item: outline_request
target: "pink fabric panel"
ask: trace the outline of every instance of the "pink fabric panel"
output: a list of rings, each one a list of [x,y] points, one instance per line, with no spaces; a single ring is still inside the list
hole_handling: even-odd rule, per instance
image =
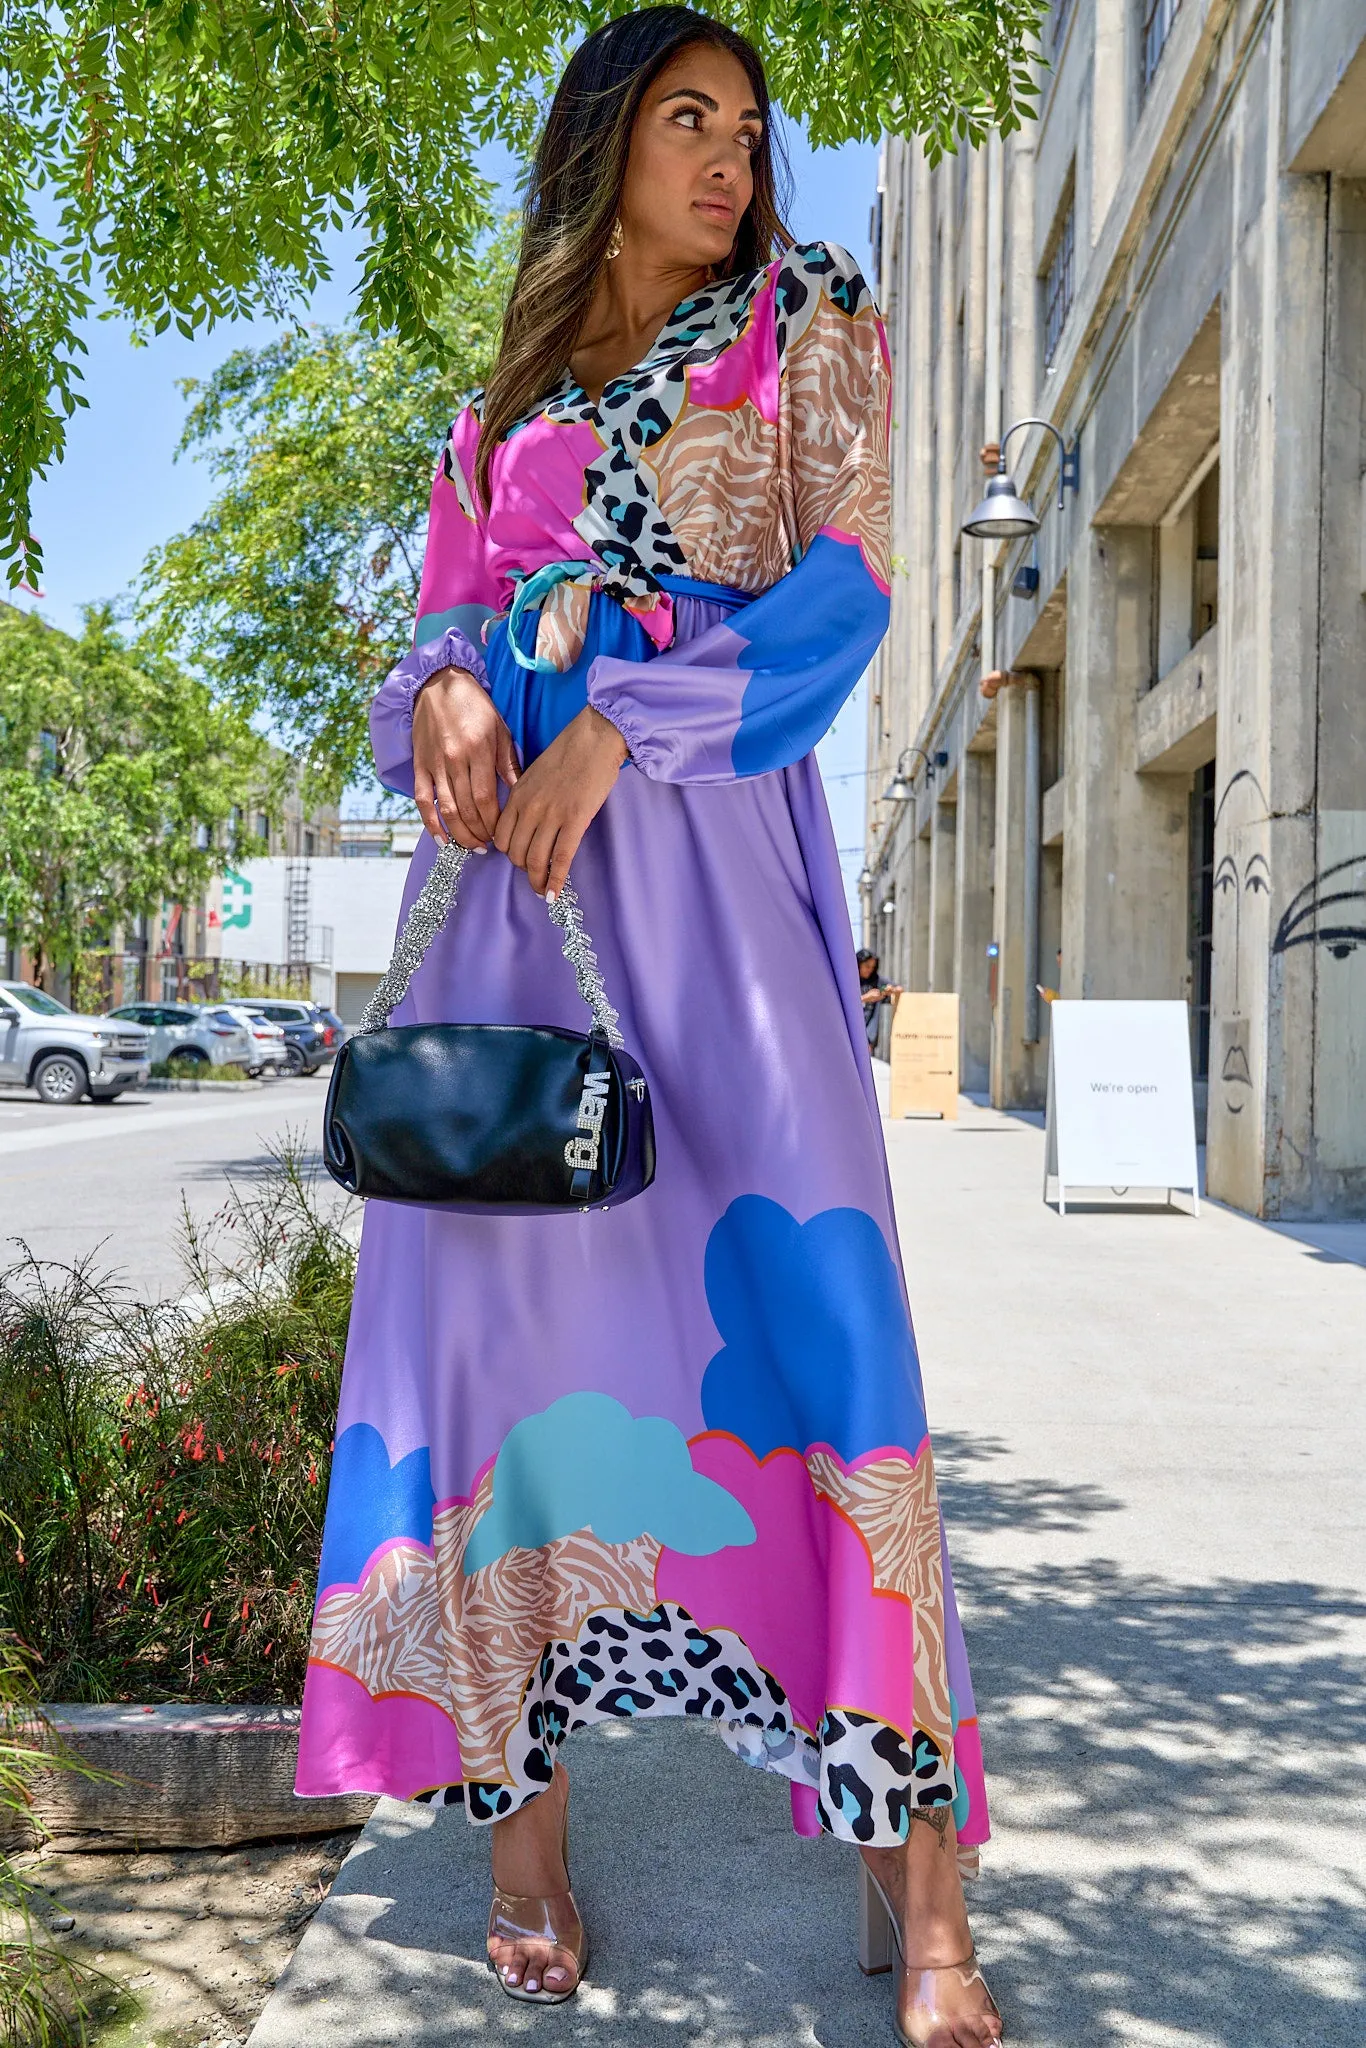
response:
[[[302,1797],[332,1796],[345,1791],[371,1791],[380,1783],[391,1797],[410,1798],[423,1791],[463,1781],[463,1773],[455,1725],[435,1704],[405,1694],[373,1698],[356,1678],[316,1661],[309,1666],[309,1711],[303,1715],[295,1790]]]

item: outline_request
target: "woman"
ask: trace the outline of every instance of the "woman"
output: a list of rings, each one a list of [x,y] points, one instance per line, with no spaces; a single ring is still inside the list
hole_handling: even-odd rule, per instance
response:
[[[899,1981],[899,2037],[939,2048],[999,2039],[999,2019],[975,1963],[954,1850],[987,1834],[972,1696],[947,1566],[838,862],[812,751],[879,644],[888,614],[886,344],[867,285],[838,248],[791,248],[778,212],[765,76],[749,44],[685,7],[660,7],[613,21],[579,48],[555,98],[532,178],[520,265],[488,390],[456,420],[435,479],[414,649],[380,689],[371,725],[381,779],[415,795],[432,841],[413,860],[410,901],[447,836],[483,855],[395,1018],[584,1025],[546,908],[570,873],[627,1043],[649,1078],[659,1155],[655,1185],[620,1208],[564,1217],[462,1216],[375,1203],[367,1211],[341,1404],[301,1744],[299,1791],[462,1796],[471,1821],[492,1823],[491,1963],[511,1996],[558,2002],[581,1981],[588,1943],[568,1885],[566,1733],[625,1713],[704,1715],[741,1759],[789,1779],[795,1827],[856,1842],[864,1855],[865,1967],[890,1966],[884,1903],[908,1966]]]

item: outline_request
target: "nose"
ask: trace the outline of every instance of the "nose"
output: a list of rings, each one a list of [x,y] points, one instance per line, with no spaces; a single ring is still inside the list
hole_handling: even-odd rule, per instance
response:
[[[737,144],[725,144],[707,173],[709,179],[721,186],[732,187],[738,183],[742,166],[747,160],[745,152]]]

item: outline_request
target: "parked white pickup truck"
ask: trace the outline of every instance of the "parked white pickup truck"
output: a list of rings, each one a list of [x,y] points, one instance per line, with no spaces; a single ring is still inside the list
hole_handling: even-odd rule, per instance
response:
[[[0,1081],[31,1087],[44,1102],[56,1105],[76,1104],[88,1093],[95,1102],[112,1101],[127,1088],[144,1084],[149,1074],[149,1032],[139,1025],[76,1014],[43,991],[22,982],[0,982]]]

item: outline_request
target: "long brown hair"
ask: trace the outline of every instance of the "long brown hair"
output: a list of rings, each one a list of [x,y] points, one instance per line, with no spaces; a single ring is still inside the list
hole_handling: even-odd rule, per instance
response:
[[[753,46],[733,30],[685,6],[650,7],[612,20],[589,36],[573,55],[556,92],[530,175],[518,267],[502,326],[499,352],[485,391],[475,487],[487,505],[491,462],[496,446],[560,379],[584,324],[618,211],[636,116],[651,82],[681,49],[697,42],[715,45],[737,58],[749,78],[764,130],[753,156],[753,196],[721,276],[733,276],[761,268],[793,239],[783,221],[788,172],[780,141],[772,134],[769,93],[762,63]]]

